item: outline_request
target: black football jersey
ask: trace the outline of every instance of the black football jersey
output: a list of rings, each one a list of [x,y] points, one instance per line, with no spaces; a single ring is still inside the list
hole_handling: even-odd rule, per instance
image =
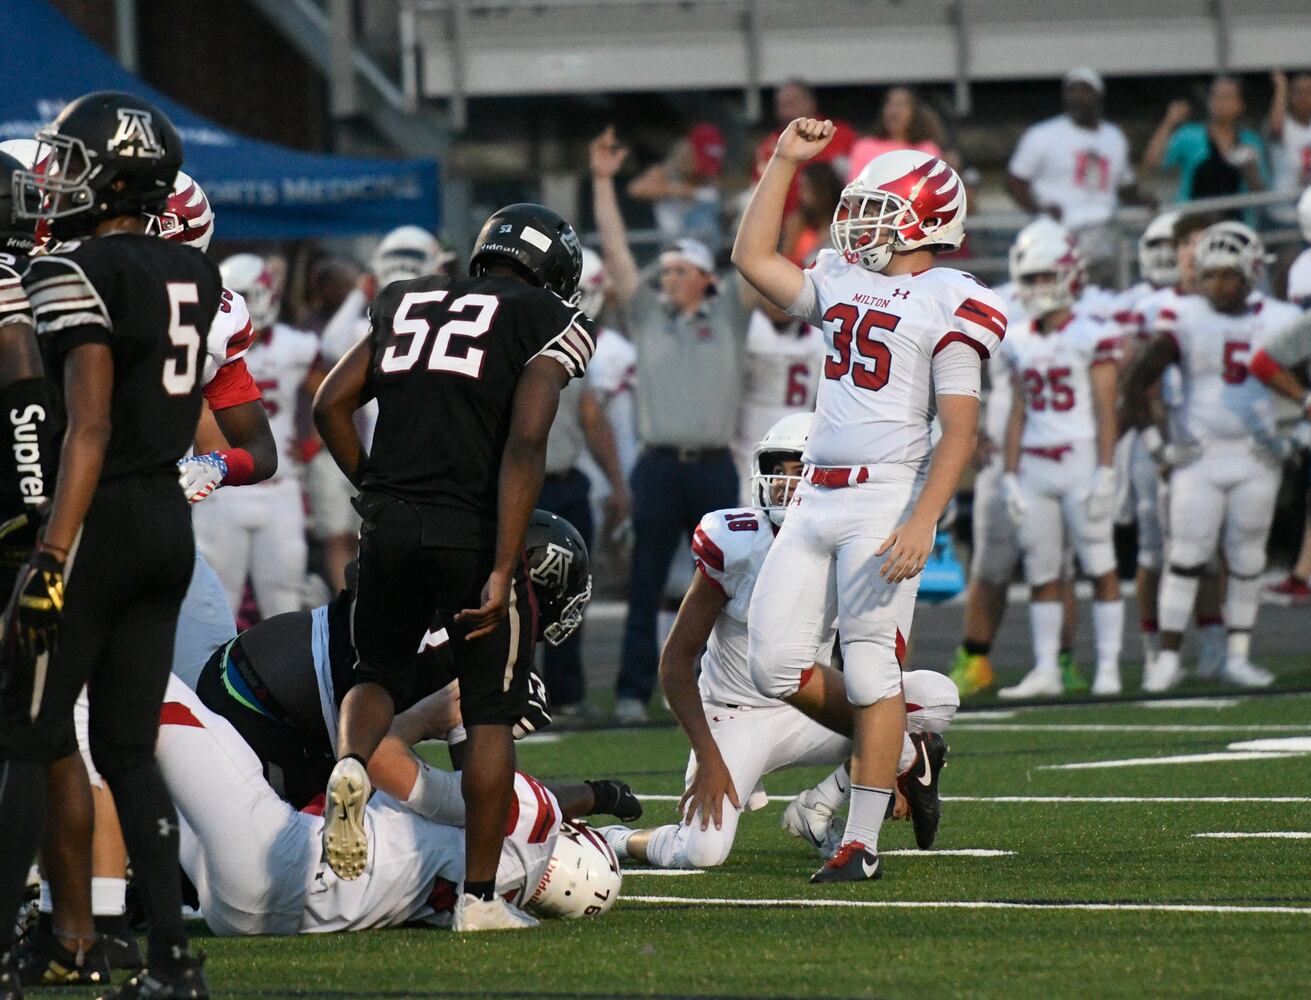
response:
[[[44,421],[54,418],[52,414],[26,406],[20,409],[6,408],[5,419],[6,455],[0,457],[0,522],[7,521],[29,509],[30,504],[53,495],[49,459],[42,449],[47,444]],[[0,252],[0,334],[7,343],[11,334],[30,338],[33,324],[31,308],[22,284],[22,275],[27,269],[27,257]],[[0,567],[14,569],[25,560],[35,539],[35,529],[14,531],[0,541]],[[3,581],[12,585],[12,578],[5,574]]]
[[[548,356],[559,362],[571,377],[582,377],[596,345],[591,320],[552,292],[501,276],[453,279],[435,276],[393,283],[380,294],[370,311],[371,362],[365,394],[378,399],[378,418],[362,481],[364,489],[439,508],[440,516],[425,524],[425,541],[456,548],[494,548],[500,462],[509,431],[513,398],[522,370],[537,356]]]
[[[112,427],[101,478],[103,482],[128,475],[171,469],[192,444],[200,412],[206,337],[221,300],[222,285],[217,266],[200,251],[152,236],[118,234],[65,245],[59,252],[32,259],[24,279],[48,376],[62,393],[65,360],[70,350],[88,343],[103,343],[111,348],[114,370],[111,410]]]

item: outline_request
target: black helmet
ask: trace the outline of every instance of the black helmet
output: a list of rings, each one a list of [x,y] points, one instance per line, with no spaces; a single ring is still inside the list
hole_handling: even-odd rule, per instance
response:
[[[40,145],[33,170],[20,172],[13,184],[16,212],[21,218],[48,219],[52,237],[64,240],[86,235],[102,220],[122,215],[154,214],[163,210],[184,157],[181,138],[168,118],[154,105],[129,93],[97,92],[83,96],[67,105],[55,120],[35,135]]]
[[[14,215],[14,174],[25,169],[22,162],[7,153],[0,152],[0,253],[29,255],[35,244],[35,220],[19,219]]]
[[[496,212],[486,221],[476,240],[470,263],[470,275],[479,276],[491,263],[511,263],[536,284],[554,292],[567,301],[575,295],[581,275],[582,263],[581,244],[572,226],[558,214],[540,205],[521,203],[504,207]]]
[[[539,633],[549,645],[557,646],[571,636],[581,624],[583,611],[591,599],[591,581],[588,552],[580,534],[569,522],[554,514],[539,509],[534,511],[527,529],[525,543],[528,569],[539,611]]]

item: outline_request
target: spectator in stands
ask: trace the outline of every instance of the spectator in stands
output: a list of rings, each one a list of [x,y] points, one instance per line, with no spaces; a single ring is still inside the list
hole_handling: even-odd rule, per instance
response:
[[[843,184],[836,170],[828,163],[808,163],[801,172],[800,202],[797,210],[785,218],[781,237],[785,255],[799,266],[806,266],[813,261],[818,251],[831,245],[830,228],[834,213],[840,201]]]
[[[878,125],[873,135],[858,139],[852,147],[846,177],[848,182],[854,179],[869,162],[883,153],[904,149],[914,149],[935,156],[943,156],[944,132],[941,121],[933,109],[926,105],[912,89],[900,86],[891,88],[885,96]]]
[[[656,623],[665,582],[676,549],[707,512],[739,503],[738,480],[731,452],[742,390],[743,350],[747,310],[740,283],[715,277],[713,256],[704,244],[686,237],[666,246],[650,273],[639,274],[627,240],[612,179],[627,155],[610,127],[589,146],[595,216],[600,235],[605,268],[615,302],[623,314],[628,335],[637,350],[639,377],[636,388],[638,434],[643,450],[632,472],[633,547],[629,602],[617,687],[616,718],[622,722],[642,721],[657,675]]]
[[[758,180],[772,155],[779,137],[790,122],[798,117],[825,118],[819,111],[814,91],[802,80],[792,79],[780,85],[776,90],[774,99],[776,128],[761,140],[756,149],[753,167],[753,180]],[[850,123],[835,119],[835,134],[828,146],[810,162],[832,163],[839,176],[846,177],[849,158],[856,140],[856,134]],[[785,216],[797,209],[800,199],[800,172],[797,173],[785,204]]]
[[[1143,169],[1179,169],[1180,177],[1177,201],[1183,201],[1265,190],[1264,144],[1255,132],[1241,125],[1244,103],[1239,80],[1228,76],[1217,76],[1211,84],[1207,104],[1207,123],[1187,122],[1191,110],[1187,100],[1172,100],[1143,157]]]
[[[1032,213],[1047,213],[1074,231],[1103,225],[1110,219],[1121,200],[1135,204],[1151,204],[1151,200],[1138,189],[1130,162],[1128,143],[1121,128],[1103,119],[1104,81],[1097,71],[1084,67],[1070,70],[1062,80],[1063,113],[1034,125],[1024,132],[1010,160],[1006,181],[1009,192],[1021,208]]]
[[[714,123],[704,122],[696,125],[676,143],[666,159],[647,168],[629,183],[627,191],[630,197],[651,202],[657,226],[665,240],[692,237],[717,250],[722,240],[720,221],[721,209],[720,177],[723,169],[726,147],[721,130]]]
[[[1294,196],[1311,185],[1311,72],[1296,73],[1290,80],[1283,71],[1277,70],[1271,74],[1273,94],[1267,122],[1268,138],[1271,144],[1272,189]],[[1297,219],[1294,202],[1271,207],[1271,216],[1282,224],[1293,224]]]

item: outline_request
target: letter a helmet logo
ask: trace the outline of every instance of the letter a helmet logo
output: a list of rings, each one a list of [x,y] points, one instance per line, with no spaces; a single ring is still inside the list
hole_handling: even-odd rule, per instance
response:
[[[153,126],[153,118],[150,112],[143,109],[121,108],[117,110],[118,124],[117,130],[107,145],[108,150],[122,156],[144,159],[157,159],[162,157],[165,151],[156,138]]]
[[[571,550],[554,543],[547,543],[546,552],[537,565],[532,568],[529,574],[532,581],[554,593],[562,593],[566,587],[573,556]]]

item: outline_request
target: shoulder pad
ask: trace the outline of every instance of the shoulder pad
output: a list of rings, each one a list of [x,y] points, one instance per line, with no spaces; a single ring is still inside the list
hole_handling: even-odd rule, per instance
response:
[[[21,322],[32,325],[33,321],[31,309],[22,281],[22,277],[15,268],[0,260],[0,325]]]
[[[45,334],[76,326],[99,326],[112,330],[112,322],[106,305],[92,278],[73,254],[84,244],[75,244],[57,253],[34,258],[23,280],[33,311],[38,332]]]
[[[219,308],[211,323],[206,345],[207,354],[206,383],[216,372],[219,367],[242,358],[250,348],[254,334],[244,298],[238,293],[222,288]]]
[[[773,540],[773,526],[767,515],[757,508],[730,508],[705,514],[693,534],[692,549],[697,565],[707,577],[731,598],[740,583],[754,574],[758,556],[767,550]]]

